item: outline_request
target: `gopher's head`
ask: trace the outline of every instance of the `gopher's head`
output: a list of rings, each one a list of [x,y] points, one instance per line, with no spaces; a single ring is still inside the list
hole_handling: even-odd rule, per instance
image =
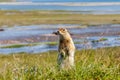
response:
[[[63,35],[68,34],[68,33],[67,29],[63,28],[59,28],[57,32],[53,32],[53,34],[59,35]]]
[[[53,33],[53,34],[58,35],[59,35],[60,39],[66,39],[72,37],[70,36],[71,34],[66,30],[68,29],[63,28],[59,28],[58,31],[54,32]]]

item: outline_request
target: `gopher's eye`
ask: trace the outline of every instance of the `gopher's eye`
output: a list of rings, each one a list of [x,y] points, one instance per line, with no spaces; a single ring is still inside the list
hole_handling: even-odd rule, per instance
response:
[[[61,30],[64,31],[65,31],[65,29]]]

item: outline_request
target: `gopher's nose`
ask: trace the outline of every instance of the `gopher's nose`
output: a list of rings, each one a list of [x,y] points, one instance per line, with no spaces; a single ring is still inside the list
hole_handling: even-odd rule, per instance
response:
[[[58,34],[61,32],[57,31]]]

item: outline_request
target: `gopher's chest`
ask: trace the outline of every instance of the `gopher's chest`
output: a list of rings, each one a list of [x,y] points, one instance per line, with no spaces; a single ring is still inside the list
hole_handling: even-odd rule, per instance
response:
[[[59,46],[58,51],[65,50],[63,51],[67,52],[71,49],[72,51],[72,49],[74,46],[74,45],[71,41],[67,40],[61,40],[60,39],[59,44],[58,48]]]
[[[70,43],[68,40],[60,40],[59,43],[59,48],[62,49],[66,49],[66,46],[67,48]]]

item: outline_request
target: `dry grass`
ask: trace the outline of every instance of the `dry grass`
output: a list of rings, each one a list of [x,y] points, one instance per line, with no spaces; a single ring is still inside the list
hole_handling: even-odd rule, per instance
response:
[[[0,11],[0,26],[6,25],[10,26],[17,25],[27,25],[36,24],[34,25],[39,24],[61,24],[65,23],[70,24],[79,24],[90,25],[105,24],[119,24],[120,22],[120,16],[119,14],[117,15],[118,14],[114,15],[115,14],[111,15],[100,15],[84,14],[62,14],[58,12],[63,12],[61,11]]]

